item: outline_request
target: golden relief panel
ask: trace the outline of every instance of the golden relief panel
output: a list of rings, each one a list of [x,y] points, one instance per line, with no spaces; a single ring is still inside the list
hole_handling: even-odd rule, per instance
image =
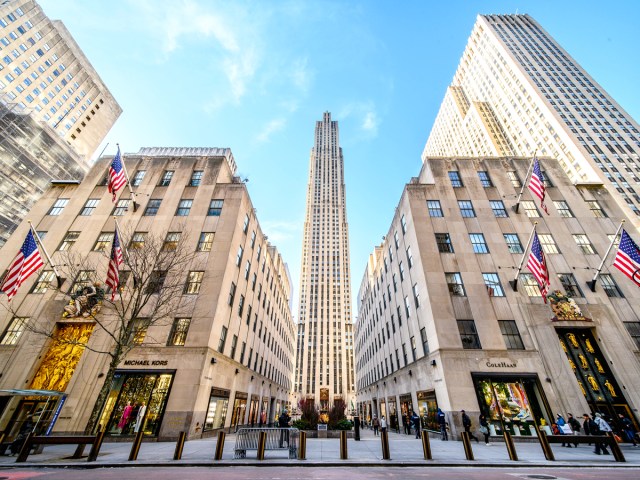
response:
[[[64,392],[78,364],[94,328],[94,323],[65,323],[58,324],[55,339],[43,359],[30,385],[30,389],[52,390]]]

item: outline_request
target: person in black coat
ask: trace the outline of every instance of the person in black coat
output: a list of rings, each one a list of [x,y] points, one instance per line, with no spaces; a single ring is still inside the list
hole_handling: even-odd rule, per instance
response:
[[[472,438],[477,442],[479,442],[478,438],[471,432],[471,421],[470,417],[466,414],[465,410],[461,410],[462,416],[462,421],[465,432],[469,434],[470,438]]]
[[[446,426],[446,417],[443,411],[439,408],[438,407],[436,415],[437,421],[437,422],[439,426],[441,435],[441,440],[446,441],[448,440],[448,438]]]
[[[279,448],[283,448],[285,441],[288,447],[289,437],[289,425],[291,418],[288,414],[287,410],[285,409],[280,416],[278,420],[278,424],[280,428],[280,435]]]

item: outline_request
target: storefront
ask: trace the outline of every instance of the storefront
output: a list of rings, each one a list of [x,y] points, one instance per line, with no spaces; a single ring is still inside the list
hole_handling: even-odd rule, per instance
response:
[[[392,397],[388,397],[387,400],[389,416],[389,425],[391,429],[398,431],[399,427],[399,421],[397,413],[397,409],[396,396]]]
[[[260,398],[258,395],[251,395],[251,401],[250,405],[249,414],[248,424],[253,427],[259,420],[258,415],[259,402]]]
[[[267,417],[269,406],[269,398],[267,397],[262,397],[261,409],[259,419],[259,424],[262,425],[266,425],[267,423]]]
[[[422,428],[437,431],[439,431],[439,426],[436,418],[437,404],[435,391],[431,390],[432,391],[420,391],[416,392],[418,405],[418,413],[421,419]]]
[[[549,420],[553,418],[545,396],[539,384],[537,374],[508,374],[498,375],[472,374],[480,411],[488,418],[490,425],[490,434],[495,435],[502,435],[505,430],[516,436],[536,436],[535,424],[540,426],[549,425]]]
[[[379,406],[380,416],[382,419],[383,415],[388,422],[385,399],[383,398],[382,397],[379,401]]]
[[[144,371],[120,370],[115,373],[107,399],[103,408],[98,425],[106,425],[106,434],[111,435],[132,435],[141,430],[148,436],[157,436],[161,425],[162,419],[175,372],[171,371]]]
[[[208,431],[216,429],[223,428],[224,426],[227,414],[230,394],[228,390],[213,388],[211,390],[206,419],[204,425],[204,431]]]
[[[244,424],[245,414],[247,406],[247,400],[248,396],[247,393],[241,392],[235,392],[233,411],[231,423],[231,427],[237,427]]]

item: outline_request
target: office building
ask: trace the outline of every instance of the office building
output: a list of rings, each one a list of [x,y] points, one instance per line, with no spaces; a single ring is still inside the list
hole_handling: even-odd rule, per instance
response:
[[[144,293],[153,307],[131,321],[128,327],[133,348],[120,360],[98,419],[109,436],[124,437],[142,428],[147,436],[172,440],[185,430],[191,439],[243,425],[272,423],[289,399],[294,370],[295,328],[289,306],[291,284],[284,260],[262,231],[245,184],[234,176],[235,162],[229,148],[142,148],[138,153],[122,155],[131,177],[133,196],[128,186],[119,191],[115,204],[107,190],[105,174],[112,158],[101,158],[82,182],[56,182],[43,194],[28,215],[65,281],[60,289],[55,288],[54,273],[49,263],[23,285],[0,317],[1,389],[22,388],[59,391],[66,396],[53,432],[77,432],[85,429],[106,376],[111,356],[98,353],[112,351],[114,341],[107,326],[121,319],[107,291],[101,307],[87,312],[78,291],[98,280],[104,284],[117,219],[126,262],[120,270],[122,299],[136,298],[136,280],[151,276]],[[34,395],[24,399],[2,397],[0,429],[10,435],[27,415],[45,409],[46,398]],[[172,258],[174,250],[186,255],[186,264],[169,274],[163,265],[153,268],[154,258],[144,259],[145,248],[157,246],[158,257]],[[23,242],[28,226],[24,221],[0,252],[3,272]],[[45,323],[56,338],[71,338],[71,342],[52,341],[32,327]],[[175,301],[162,319],[146,324],[145,317],[168,305]],[[161,288],[173,281],[176,295],[162,299]],[[130,266],[135,265],[144,272],[136,274]],[[52,410],[48,407],[45,421],[51,419]],[[5,294],[0,299],[7,306]]]
[[[316,122],[314,145],[311,151],[302,254],[294,393],[297,399],[311,398],[319,405],[321,412],[326,412],[338,397],[348,403],[354,388],[352,330],[348,227],[346,209],[346,195],[344,179],[344,161],[339,142],[338,121],[332,121],[330,112],[325,112],[322,121]]]
[[[636,227],[640,227],[640,130],[636,121],[529,15],[479,15],[451,84],[446,93],[423,153],[423,158],[434,156],[531,156],[535,154],[556,158],[572,182],[603,182]]]

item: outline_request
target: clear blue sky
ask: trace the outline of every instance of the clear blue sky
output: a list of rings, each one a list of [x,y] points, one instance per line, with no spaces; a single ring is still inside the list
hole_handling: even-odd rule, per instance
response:
[[[63,21],[125,111],[107,137],[107,153],[114,153],[116,141],[125,152],[136,152],[142,146],[174,146],[231,147],[241,176],[249,178],[248,188],[262,227],[290,267],[297,302],[308,164],[315,123],[328,110],[339,123],[341,144],[344,155],[351,254],[352,288],[356,294],[370,253],[386,233],[404,185],[421,167],[420,156],[448,84],[451,80],[478,13],[529,13],[636,119],[640,118],[638,43],[640,1],[491,1],[487,0],[333,1],[91,0],[39,0],[48,17]]]

